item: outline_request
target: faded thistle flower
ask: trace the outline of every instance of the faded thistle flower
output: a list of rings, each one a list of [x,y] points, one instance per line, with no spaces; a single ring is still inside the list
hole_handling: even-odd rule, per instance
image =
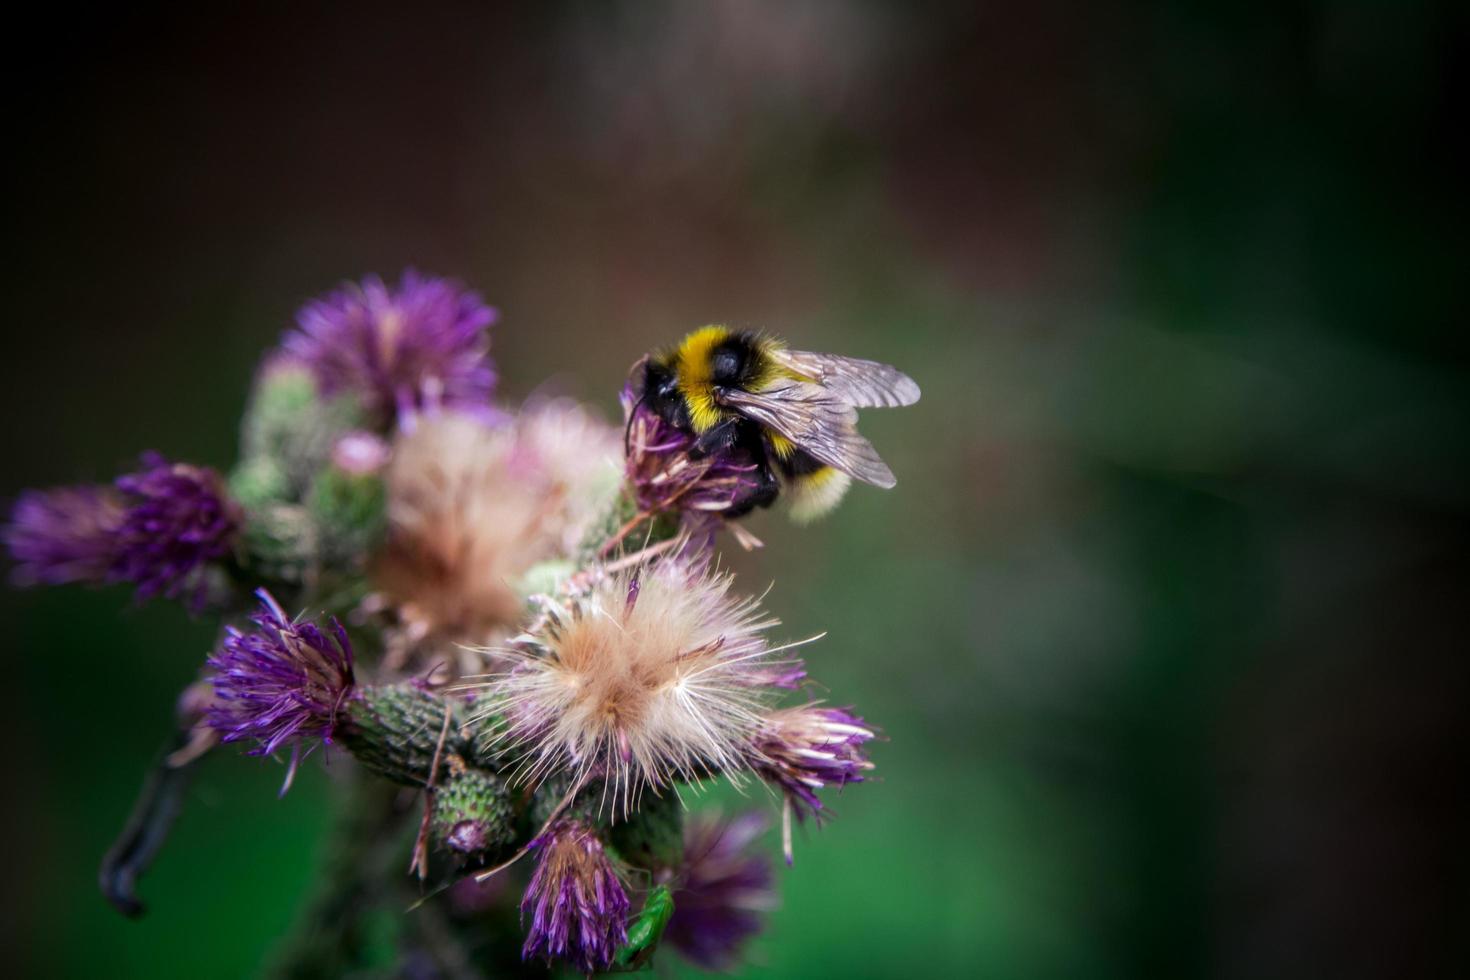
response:
[[[531,918],[522,958],[562,959],[584,973],[593,973],[610,966],[619,948],[627,942],[626,922],[630,906],[628,896],[599,838],[591,828],[577,820],[558,820],[530,845],[537,856],[536,867],[521,903],[522,914]]]
[[[202,601],[204,586],[201,576],[206,566],[231,553],[241,520],[238,509],[228,497],[221,477],[214,470],[182,463],[172,463],[157,453],[144,454],[142,471],[117,478],[115,486],[128,506],[117,531],[111,578],[136,583],[139,600],[161,595],[171,598],[187,597],[196,605]]]
[[[425,418],[412,430],[398,435],[386,475],[388,520],[387,540],[370,564],[376,604],[390,611],[398,624],[389,646],[401,658],[417,651],[440,661],[461,657],[460,644],[487,646],[500,643],[520,625],[525,606],[518,584],[534,564],[569,556],[617,488],[617,433],[572,403],[558,401],[529,406],[509,422],[492,426],[472,416],[448,412]]]
[[[228,626],[222,646],[207,662],[213,672],[214,697],[209,707],[207,720],[225,742],[254,741],[248,755],[268,755],[289,744],[292,754],[288,785],[299,758],[314,748],[316,740],[331,744],[341,710],[354,687],[353,650],[344,628],[334,619],[329,633],[310,623],[291,620],[265,588],[256,591],[262,607],[252,616],[254,627],[247,632]]]
[[[779,622],[762,611],[757,598],[732,596],[732,576],[712,572],[704,563],[668,560],[598,577],[590,586],[559,601],[547,600],[542,618],[506,650],[511,664],[488,681],[488,709],[500,719],[496,737],[525,756],[518,777],[535,782],[561,771],[576,780],[601,779],[616,816],[634,810],[643,791],[722,772],[735,780],[749,764],[751,746],[769,701],[801,674],[794,662],[776,658],[786,647],[770,648],[764,633]]]
[[[790,820],[793,812],[800,821],[809,816],[819,820],[825,816],[823,804],[816,791],[830,785],[840,787],[850,782],[862,782],[864,772],[874,768],[861,747],[875,736],[875,732],[859,717],[846,710],[811,704],[772,712],[765,720],[756,741],[755,769],[760,776],[784,794],[783,840],[787,861],[791,862]]]
[[[478,409],[487,408],[497,378],[489,353],[489,329],[499,314],[484,304],[478,295],[449,280],[427,277],[406,271],[395,289],[373,276],[358,284],[349,283],[324,297],[307,303],[298,313],[298,329],[285,336],[283,349],[310,366],[325,393],[354,392],[375,423],[386,428],[394,419],[405,420],[421,409],[438,406]]]
[[[729,820],[712,813],[697,814],[685,821],[683,859],[673,882],[674,911],[662,938],[692,961],[709,970],[729,970],[737,964],[742,945],[762,928],[764,916],[778,906],[769,860],[749,847],[768,826],[763,815],[751,812]]]
[[[117,534],[125,515],[125,509],[119,495],[109,487],[75,486],[27,492],[19,497],[12,511],[10,524],[5,528],[4,538],[15,562],[13,577],[18,584],[24,585],[106,581],[111,573],[117,550]]]
[[[696,519],[701,516],[723,515],[736,511],[759,488],[758,465],[745,451],[732,447],[695,461],[687,456],[697,437],[670,424],[639,399],[630,380],[620,395],[625,418],[626,474],[641,513],[677,513]]]

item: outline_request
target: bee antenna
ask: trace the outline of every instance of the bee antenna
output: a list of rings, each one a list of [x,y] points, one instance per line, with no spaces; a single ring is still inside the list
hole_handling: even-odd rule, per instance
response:
[[[624,440],[624,454],[626,458],[630,451],[630,442],[631,428],[634,420],[639,409],[645,402],[647,398],[647,391],[645,390],[640,395],[638,399],[629,411],[627,422],[625,423]]]

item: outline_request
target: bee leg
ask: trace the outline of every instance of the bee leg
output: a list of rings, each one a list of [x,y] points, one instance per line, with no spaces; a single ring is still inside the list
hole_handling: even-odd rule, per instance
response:
[[[753,506],[768,508],[777,498],[780,486],[776,476],[768,465],[763,463],[757,471],[757,475],[761,482],[752,494]]]
[[[744,516],[756,508],[768,508],[776,499],[779,492],[779,484],[775,475],[766,461],[762,459],[759,463],[755,475],[758,481],[757,485],[745,495],[737,500],[725,512],[726,517],[732,519]]]
[[[739,435],[740,419],[728,419],[715,425],[699,436],[687,452],[689,458],[696,461],[727,450],[734,445]]]

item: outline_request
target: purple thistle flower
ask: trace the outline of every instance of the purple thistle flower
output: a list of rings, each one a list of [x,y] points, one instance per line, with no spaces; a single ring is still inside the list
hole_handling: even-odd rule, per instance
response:
[[[626,923],[630,904],[625,890],[593,829],[575,820],[562,819],[531,843],[532,849],[540,853],[538,862],[521,904],[522,915],[531,914],[532,919],[523,950],[523,958],[562,959],[585,974],[608,968],[619,948],[627,942]]]
[[[118,529],[126,512],[117,494],[106,486],[74,486],[21,494],[12,511],[11,522],[4,530],[4,538],[16,564],[12,577],[20,585],[107,581],[115,559]]]
[[[762,929],[764,914],[777,906],[770,864],[766,857],[748,852],[749,845],[766,829],[766,819],[758,813],[747,813],[726,822],[717,814],[700,814],[689,819],[684,825],[684,856],[673,891],[674,911],[663,938],[696,964],[711,970],[728,970],[737,964],[742,944]]]
[[[783,845],[788,865],[792,860],[790,821],[793,813],[803,821],[809,816],[820,821],[826,814],[816,791],[828,785],[842,786],[849,782],[863,782],[863,773],[874,766],[862,752],[862,745],[874,738],[875,732],[859,717],[846,710],[809,705],[779,710],[770,714],[756,740],[753,767],[758,774],[784,794],[783,823]]]
[[[128,507],[117,530],[110,579],[134,582],[139,601],[162,595],[173,599],[187,595],[196,607],[203,601],[202,571],[206,565],[230,553],[241,519],[237,508],[227,497],[222,479],[211,469],[170,462],[155,452],[142,456],[143,470],[117,478],[115,485]]]
[[[356,392],[376,424],[387,426],[395,417],[403,421],[419,410],[443,405],[468,409],[487,408],[497,378],[489,354],[489,327],[498,319],[498,311],[485,305],[478,295],[449,280],[421,276],[408,270],[393,290],[376,277],[369,277],[360,284],[349,283],[320,299],[309,302],[297,314],[298,329],[286,335],[282,347],[311,368],[324,392]]]
[[[240,521],[238,510],[226,496],[221,478],[212,470],[169,461],[154,452],[142,456],[143,470],[118,478],[113,487],[83,486],[28,492],[19,498],[4,536],[17,565],[14,575],[20,584],[121,581],[134,582],[139,601],[162,595],[172,598],[187,597],[197,607],[204,595],[203,568],[230,553]]]
[[[252,617],[255,627],[247,633],[229,626],[220,649],[207,661],[213,675],[214,698],[208,710],[207,723],[219,733],[223,742],[255,740],[249,755],[269,755],[288,743],[292,749],[291,767],[282,791],[288,788],[299,758],[314,747],[315,739],[331,744],[340,710],[354,688],[353,651],[343,626],[334,618],[329,635],[308,622],[291,621],[266,589],[256,590],[262,606]]]
[[[671,425],[639,400],[630,381],[620,395],[626,423],[626,472],[640,509],[646,513],[682,512],[686,515],[721,515],[747,500],[759,488],[758,467],[746,451],[732,448],[695,461],[687,456],[697,437]]]

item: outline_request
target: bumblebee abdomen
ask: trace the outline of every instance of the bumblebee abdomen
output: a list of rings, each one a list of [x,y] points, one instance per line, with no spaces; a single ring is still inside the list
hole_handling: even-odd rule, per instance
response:
[[[807,523],[824,516],[837,506],[851,485],[851,476],[817,460],[794,445],[786,456],[776,453],[775,440],[781,437],[768,433],[777,472],[780,477],[783,494],[790,503],[790,518],[797,523]]]

